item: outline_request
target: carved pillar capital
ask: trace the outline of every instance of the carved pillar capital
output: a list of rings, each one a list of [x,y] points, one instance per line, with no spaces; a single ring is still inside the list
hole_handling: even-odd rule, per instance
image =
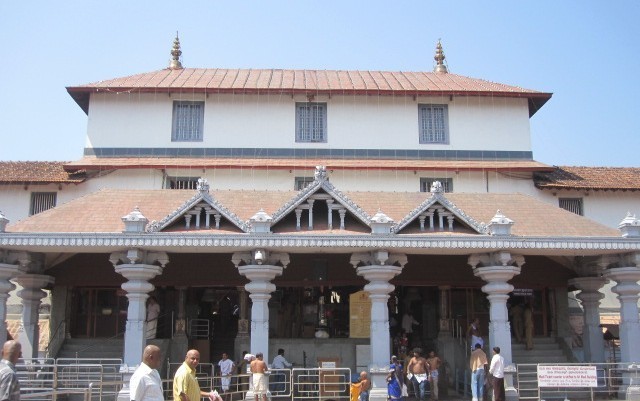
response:
[[[110,255],[110,260],[116,272],[128,280],[120,286],[125,292],[129,301],[125,334],[124,363],[132,367],[138,364],[142,356],[142,351],[146,343],[146,302],[148,295],[155,287],[148,281],[162,273],[164,267],[169,261],[168,255],[164,252],[152,252],[136,248],[123,252],[115,252]]]

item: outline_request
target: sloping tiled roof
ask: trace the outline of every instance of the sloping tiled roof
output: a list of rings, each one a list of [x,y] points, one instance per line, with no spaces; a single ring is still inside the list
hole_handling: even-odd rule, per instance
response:
[[[319,159],[267,158],[176,158],[142,157],[120,158],[86,156],[78,161],[66,163],[64,168],[68,171],[83,170],[127,169],[150,168],[245,168],[272,169],[310,169],[317,165],[322,165],[329,169],[340,169],[411,170],[474,171],[496,170],[509,171],[543,171],[552,170],[551,166],[532,160],[428,160],[402,159]]]
[[[9,161],[7,162],[0,162],[0,184],[26,184],[37,183],[41,184],[52,183],[79,183],[84,181],[86,177],[82,169],[78,169],[71,173],[66,171],[63,167],[69,162],[54,162],[28,161],[24,162],[20,161],[14,162]]]
[[[248,69],[227,69],[185,68],[183,69],[165,69],[76,86],[67,87],[68,92],[86,112],[88,108],[88,97],[91,92],[105,91],[116,92],[187,92],[248,94],[252,93],[303,94],[337,94],[426,96],[451,95],[513,97],[529,98],[530,115],[534,114],[551,96],[551,94],[449,73],[416,72],[318,70]]]
[[[124,190],[106,189],[77,199],[8,226],[6,232],[78,232],[82,233],[105,232],[122,232],[124,228],[121,218],[138,206],[140,210],[150,221],[161,220],[186,202],[195,194],[191,190]],[[620,237],[620,232],[531,197],[520,194],[479,194],[449,193],[444,196],[476,221],[488,223],[498,209],[515,222],[511,234],[523,236],[601,236]],[[240,218],[246,221],[262,208],[270,215],[297,194],[293,191],[251,191],[230,190],[226,191],[211,191],[212,196]],[[373,217],[379,209],[398,222],[421,204],[431,193],[359,192],[345,192],[346,196]],[[207,230],[189,230],[193,232],[225,234],[224,230],[219,231]],[[334,228],[333,233],[346,234]],[[437,235],[449,235],[452,233],[442,232]]]
[[[640,191],[640,168],[628,167],[592,167],[558,166],[553,171],[534,174],[534,182],[536,187],[540,189],[598,190],[611,191]]]

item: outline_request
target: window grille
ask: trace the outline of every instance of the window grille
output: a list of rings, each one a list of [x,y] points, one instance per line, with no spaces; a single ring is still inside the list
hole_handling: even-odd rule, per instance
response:
[[[420,177],[420,192],[430,192],[433,182],[438,181],[442,184],[444,192],[453,192],[453,182],[452,178],[440,178],[424,177]]]
[[[576,214],[583,216],[583,198],[559,198],[559,207],[566,210]]]
[[[295,188],[293,188],[297,191],[299,191],[303,189],[309,185],[310,183],[314,182],[314,177],[295,177],[295,185],[294,183]]]
[[[42,212],[52,208],[56,206],[57,196],[57,192],[31,192],[31,199],[29,215],[34,215]]]
[[[183,190],[181,189],[192,190],[196,190],[198,182],[198,177],[166,177],[166,188],[171,189],[176,189]]]
[[[196,101],[174,101],[173,106],[172,141],[176,142],[185,141],[203,141],[204,102]]]
[[[327,123],[327,107],[326,103],[296,103],[296,142],[327,142],[327,131],[326,127]]]
[[[444,144],[448,143],[448,109],[447,105],[424,105],[419,105],[419,117],[420,135],[419,142],[422,144],[435,143]]]

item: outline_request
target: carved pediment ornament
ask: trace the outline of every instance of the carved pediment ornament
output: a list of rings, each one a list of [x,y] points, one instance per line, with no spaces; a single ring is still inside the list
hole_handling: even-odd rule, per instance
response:
[[[467,263],[474,269],[482,267],[495,266],[516,266],[521,268],[525,263],[525,259],[523,255],[516,255],[506,251],[499,251],[499,252],[476,254],[470,255]]]
[[[421,215],[425,213],[429,213],[430,208],[438,205],[445,209],[459,219],[464,223],[480,234],[488,234],[488,228],[486,224],[477,221],[467,214],[452,202],[446,198],[443,192],[432,192],[430,197],[425,200],[394,226],[393,232],[399,232]]]

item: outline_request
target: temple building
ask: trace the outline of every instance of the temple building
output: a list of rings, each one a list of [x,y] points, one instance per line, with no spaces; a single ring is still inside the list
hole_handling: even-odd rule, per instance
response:
[[[596,169],[551,166],[535,161],[531,146],[530,121],[551,98],[552,94],[450,73],[438,42],[431,72],[187,68],[182,66],[180,44],[176,36],[169,68],[67,88],[68,93],[89,118],[83,159],[69,162],[3,162],[0,174],[0,288],[3,329],[12,281],[21,286],[22,320],[19,334],[26,357],[38,357],[38,312],[46,290],[51,290],[50,355],[56,356],[71,339],[124,337],[123,362],[135,367],[146,341],[156,341],[177,362],[189,346],[201,349],[204,362],[226,352],[238,359],[242,350],[264,353],[269,362],[281,347],[296,364],[314,367],[321,358],[334,358],[342,366],[373,371],[374,396],[384,388],[384,377],[375,368],[387,365],[405,316],[411,316],[409,346],[437,350],[448,363],[466,366],[464,333],[469,322],[478,317],[488,346],[499,345],[508,364],[518,363],[508,308],[519,304],[533,307],[535,337],[557,341],[563,360],[605,361],[607,357],[600,322],[601,289],[608,283],[620,300],[620,361],[640,361],[638,308],[640,269],[640,221],[633,214],[638,206],[638,169]],[[583,327],[581,349],[576,353],[570,321],[570,292],[581,302]],[[161,309],[153,340],[148,340],[146,302],[153,295]]]

